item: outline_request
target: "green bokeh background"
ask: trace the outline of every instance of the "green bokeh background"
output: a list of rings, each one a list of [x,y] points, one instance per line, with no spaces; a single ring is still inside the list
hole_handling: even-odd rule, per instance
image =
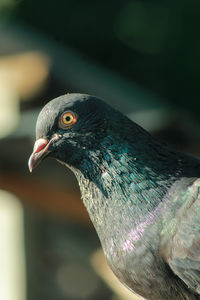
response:
[[[85,55],[143,86],[190,110],[199,113],[200,73],[200,39],[199,35],[200,25],[200,2],[193,0],[189,1],[183,0],[154,1],[148,0],[126,1],[77,1],[61,0],[57,1],[47,0],[26,0],[15,2],[10,13],[17,21],[26,23],[49,35],[59,42],[77,50],[83,55]]]

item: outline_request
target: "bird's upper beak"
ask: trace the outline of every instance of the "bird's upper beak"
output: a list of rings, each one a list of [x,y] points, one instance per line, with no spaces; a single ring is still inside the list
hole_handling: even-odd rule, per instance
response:
[[[28,165],[30,172],[40,163],[42,159],[48,155],[51,151],[49,148],[53,141],[57,140],[60,136],[59,135],[55,135],[52,139],[49,140],[44,138],[37,139],[34,145],[33,152],[30,157],[28,163]]]

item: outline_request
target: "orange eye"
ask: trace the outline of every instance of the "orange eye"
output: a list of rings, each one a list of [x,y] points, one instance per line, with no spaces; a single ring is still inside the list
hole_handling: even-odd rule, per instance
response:
[[[60,127],[66,129],[64,128],[68,128],[74,125],[77,121],[77,117],[74,113],[67,111],[69,112],[64,112],[61,116],[59,121],[59,125]]]

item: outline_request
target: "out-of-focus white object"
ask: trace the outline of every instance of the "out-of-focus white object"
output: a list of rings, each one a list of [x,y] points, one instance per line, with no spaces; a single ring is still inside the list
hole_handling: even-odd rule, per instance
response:
[[[29,51],[31,52],[26,52],[18,54],[6,56],[0,56],[0,78],[5,80],[7,80],[7,82],[10,86],[11,89],[15,88],[17,91],[20,99],[26,100],[38,93],[45,84],[49,73],[51,62],[48,56],[41,52],[33,51]]]
[[[26,283],[25,260],[24,238],[23,221],[23,208],[21,204],[17,198],[9,193],[5,191],[0,190],[0,300],[26,300]]]
[[[8,135],[14,131],[17,126],[20,117],[19,110],[19,105],[21,100],[25,100],[29,99],[41,90],[42,87],[44,86],[49,73],[50,65],[50,61],[47,56],[40,52],[33,51],[14,55],[0,57],[0,139]]]

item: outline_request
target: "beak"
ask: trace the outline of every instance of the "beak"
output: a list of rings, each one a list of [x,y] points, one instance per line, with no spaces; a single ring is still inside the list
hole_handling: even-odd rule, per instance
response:
[[[61,136],[59,135],[55,135],[50,141],[46,139],[42,138],[41,138],[37,140],[36,141],[34,145],[33,152],[30,157],[28,163],[29,171],[32,172],[35,167],[52,151],[49,150],[49,146],[53,143],[52,142],[56,140]]]

